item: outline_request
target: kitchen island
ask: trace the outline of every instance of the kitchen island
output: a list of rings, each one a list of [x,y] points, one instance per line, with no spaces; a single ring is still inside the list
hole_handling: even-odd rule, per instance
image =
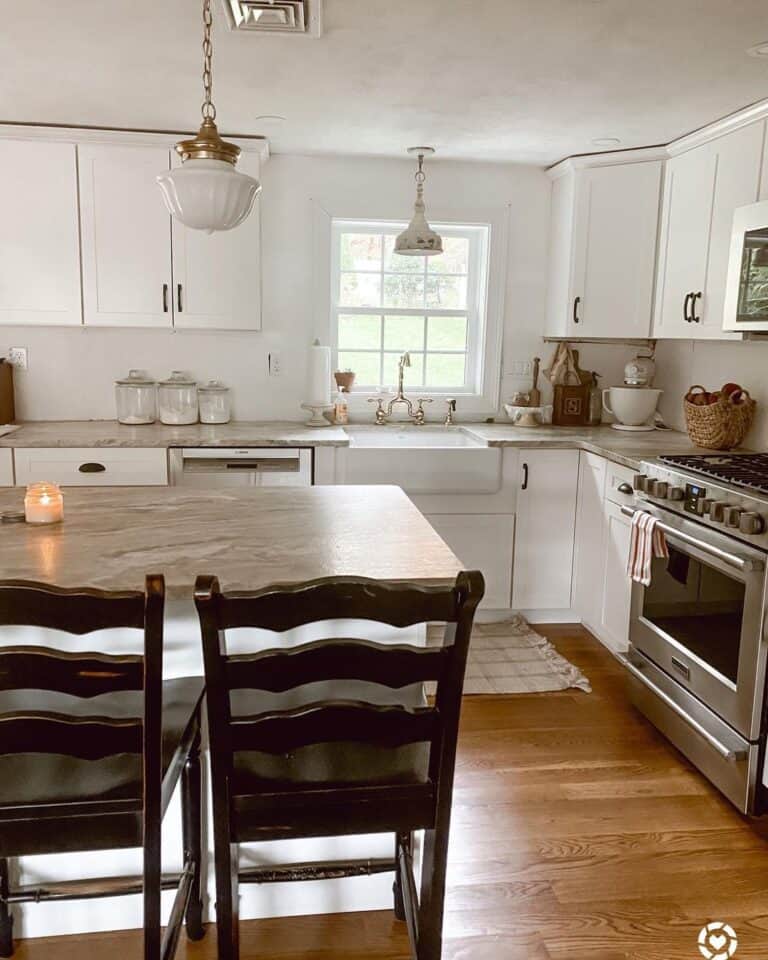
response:
[[[341,575],[357,575],[436,584],[452,583],[462,565],[400,488],[348,486],[282,489],[192,490],[171,487],[65,489],[63,524],[37,527],[21,524],[2,524],[2,577],[105,589],[142,589],[146,573],[164,574],[167,592],[164,671],[167,677],[202,673],[199,630],[192,600],[193,583],[198,574],[217,574],[224,590],[260,588],[272,583]],[[243,888],[240,909],[243,918],[387,908],[391,906],[391,875]],[[139,897],[35,904],[18,911],[17,936],[24,937],[137,927],[142,925]],[[333,858],[389,856],[391,836],[334,838],[243,846],[244,861],[271,863]],[[29,857],[16,866],[25,884],[98,875],[135,875],[141,871],[139,851]],[[112,631],[97,638],[67,638],[65,642],[35,630],[0,628],[3,643],[49,643],[86,651],[101,643],[112,652],[137,652],[139,642],[135,631]],[[178,796],[165,817],[163,840],[165,870],[179,868],[180,827]],[[310,637],[293,632],[280,637],[235,631],[230,649],[304,641]],[[0,491],[0,511],[19,509],[23,494],[20,488]],[[360,625],[333,623],[331,635],[360,635]],[[380,630],[363,634],[382,640],[403,638],[408,631]],[[212,874],[209,870],[209,902],[213,904]],[[409,638],[421,640],[423,630]]]

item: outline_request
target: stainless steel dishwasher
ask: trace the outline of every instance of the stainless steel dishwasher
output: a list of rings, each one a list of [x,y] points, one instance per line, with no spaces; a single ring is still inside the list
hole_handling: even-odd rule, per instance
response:
[[[312,450],[304,448],[273,447],[265,448],[239,448],[202,447],[198,448],[173,448],[169,449],[170,483],[176,486],[216,488],[246,486],[252,487],[287,486],[308,486],[312,484]]]

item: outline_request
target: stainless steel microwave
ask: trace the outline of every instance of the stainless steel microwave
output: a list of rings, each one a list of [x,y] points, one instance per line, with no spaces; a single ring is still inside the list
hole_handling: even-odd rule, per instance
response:
[[[727,279],[723,329],[727,331],[752,332],[768,332],[768,200],[737,208],[734,214]]]

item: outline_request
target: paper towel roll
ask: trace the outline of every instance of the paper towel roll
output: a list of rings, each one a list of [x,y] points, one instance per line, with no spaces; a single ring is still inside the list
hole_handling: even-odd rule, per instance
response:
[[[315,405],[331,405],[331,364],[330,347],[320,345],[319,340],[315,340],[310,349],[307,403]]]

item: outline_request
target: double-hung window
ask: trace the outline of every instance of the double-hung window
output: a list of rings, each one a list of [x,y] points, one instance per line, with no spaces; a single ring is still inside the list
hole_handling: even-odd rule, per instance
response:
[[[486,225],[432,224],[443,238],[444,254],[430,257],[397,255],[394,251],[394,241],[406,224],[378,221],[334,220],[332,225],[331,278],[332,337],[338,369],[356,372],[355,391],[374,391],[396,385],[399,356],[408,351],[412,365],[405,370],[405,385],[438,394],[476,394],[482,392],[490,227]]]

